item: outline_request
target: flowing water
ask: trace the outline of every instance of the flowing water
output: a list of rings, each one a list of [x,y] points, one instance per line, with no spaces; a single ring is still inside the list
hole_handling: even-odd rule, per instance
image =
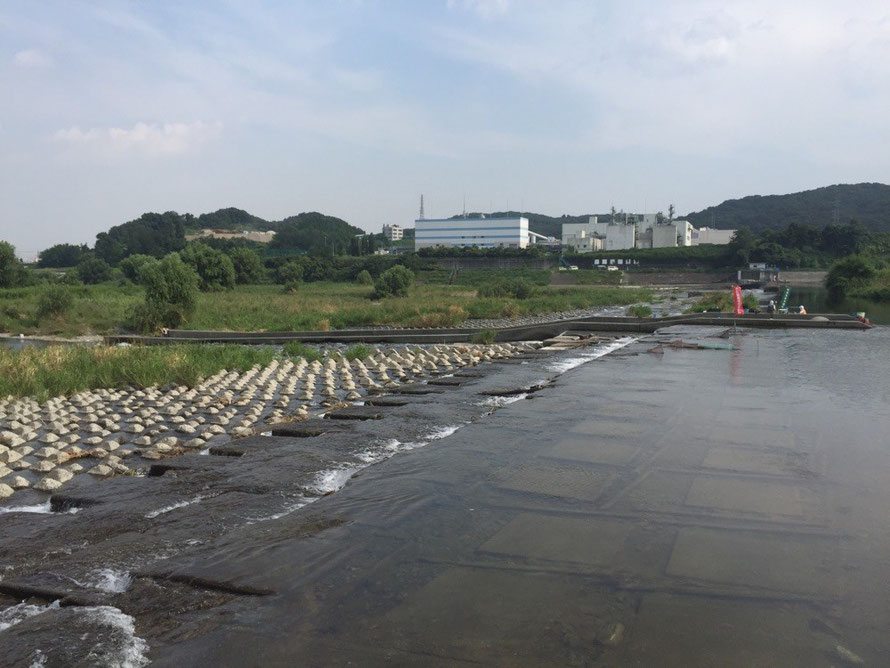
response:
[[[886,665],[890,650],[890,564],[890,453],[885,444],[890,418],[890,327],[856,332],[833,330],[748,331],[717,340],[718,329],[679,327],[601,355],[583,352],[503,366],[496,374],[392,411],[348,436],[276,440],[268,456],[200,457],[216,473],[197,478],[204,487],[227,485],[226,493],[213,496],[183,477],[123,482],[157,490],[158,498],[109,496],[73,516],[35,515],[70,546],[78,535],[64,530],[78,522],[89,535],[110,534],[115,517],[133,527],[104,549],[85,548],[52,565],[55,572],[163,536],[168,551],[143,567],[94,569],[78,580],[114,593],[107,611],[10,607],[0,641],[25,657],[56,657],[48,629],[106,629],[116,640],[103,649],[136,665],[150,657],[156,665],[494,665],[825,666]],[[281,488],[299,472],[295,458],[317,453],[330,438],[340,456],[306,476],[300,495],[274,497],[258,488]],[[673,349],[667,344],[674,340],[732,343],[731,349]],[[272,515],[219,530],[233,513],[249,517],[263,503]],[[21,522],[21,539],[46,540],[46,531]],[[505,386],[529,388],[492,396],[479,390]],[[228,586],[224,596],[207,588]]]

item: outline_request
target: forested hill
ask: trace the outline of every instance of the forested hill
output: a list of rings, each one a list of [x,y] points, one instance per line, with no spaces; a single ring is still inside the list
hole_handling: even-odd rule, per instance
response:
[[[688,214],[685,218],[698,227],[706,226],[724,229],[735,229],[746,227],[757,233],[767,229],[784,229],[790,223],[804,224],[820,228],[835,222],[844,223],[855,219],[873,231],[890,231],[890,186],[878,183],[861,183],[834,185],[787,195],[751,196],[725,201],[721,204]]]
[[[172,211],[162,213],[146,213],[134,220],[113,227],[96,235],[95,254],[110,264],[115,264],[131,254],[145,254],[160,257],[169,252],[181,250],[185,245],[185,232],[204,228],[230,230],[273,230],[277,233],[270,246],[281,249],[308,251],[316,249],[337,252],[346,252],[356,235],[363,234],[362,230],[338,218],[314,212],[307,212],[278,221],[266,221],[239,209],[229,208],[196,217],[190,214],[182,214]]]
[[[275,228],[275,224],[251,214],[246,211],[232,207],[206,213],[195,217],[188,214],[185,215],[185,224],[188,229],[200,229],[267,231]]]

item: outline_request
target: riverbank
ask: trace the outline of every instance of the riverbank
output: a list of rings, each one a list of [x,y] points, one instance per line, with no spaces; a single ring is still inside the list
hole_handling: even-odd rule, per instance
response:
[[[371,287],[345,283],[318,282],[302,284],[291,294],[276,285],[237,286],[233,291],[200,293],[195,314],[182,326],[189,329],[244,331],[324,330],[374,325],[421,327],[442,327],[458,325],[470,319],[518,318],[615,306],[624,306],[651,300],[652,294],[648,289],[624,289],[614,286],[585,285],[573,286],[536,286],[527,297],[479,297],[474,286],[430,283],[414,285],[406,297],[391,297],[378,300],[369,299]],[[108,283],[96,286],[82,286],[74,290],[74,303],[63,316],[42,318],[36,313],[41,287],[0,290],[4,306],[0,316],[0,330],[9,334],[74,336],[88,334],[119,333],[127,312],[143,300],[143,290],[137,286]],[[502,278],[510,272],[493,272],[492,279]]]

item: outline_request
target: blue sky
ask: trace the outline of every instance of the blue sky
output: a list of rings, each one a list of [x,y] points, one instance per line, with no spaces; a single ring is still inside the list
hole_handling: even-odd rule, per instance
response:
[[[442,216],[470,210],[522,209],[555,215],[624,210],[664,210],[673,202],[680,214],[743,195],[784,193],[843,182],[890,181],[890,7],[884,2],[651,1],[467,0],[260,2],[0,1],[0,235],[27,257],[55,242],[93,242],[96,233],[152,210],[200,213],[232,205],[272,220],[311,209],[338,216],[370,231],[387,222],[411,224],[423,192],[429,216]]]

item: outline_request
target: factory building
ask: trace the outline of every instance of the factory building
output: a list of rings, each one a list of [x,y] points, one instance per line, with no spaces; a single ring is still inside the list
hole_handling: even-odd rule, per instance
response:
[[[499,247],[518,248],[526,248],[529,244],[528,219],[524,217],[510,218],[472,218],[461,217],[445,219],[415,219],[415,249],[437,246],[495,248]]]
[[[692,245],[702,245],[706,244],[721,245],[729,244],[736,231],[737,230],[731,229],[724,230],[706,227],[702,227],[697,230],[693,229],[692,236]]]
[[[394,224],[383,224],[382,231],[383,235],[390,241],[397,241],[403,239],[404,235],[404,229],[400,225]]]
[[[579,252],[585,252],[693,246],[702,243],[728,243],[735,231],[704,228],[696,230],[689,221],[681,220],[669,221],[659,214],[630,214],[620,213],[615,219],[608,222],[599,222],[597,216],[591,216],[587,223],[567,223],[562,226],[562,243],[564,247],[572,247]]]

